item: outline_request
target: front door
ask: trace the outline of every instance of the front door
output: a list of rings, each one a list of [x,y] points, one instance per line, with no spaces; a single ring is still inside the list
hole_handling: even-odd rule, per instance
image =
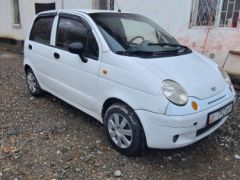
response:
[[[69,15],[60,14],[56,32],[56,37],[55,50],[53,55],[55,58],[56,65],[53,70],[54,72],[55,86],[54,91],[65,99],[70,100],[74,104],[79,105],[89,110],[94,110],[97,106],[97,90],[99,69],[100,65],[99,54],[99,47],[96,39],[90,27],[84,20],[77,16],[72,17]],[[87,62],[83,62],[79,56],[68,51],[68,44],[80,42],[84,45],[85,49],[84,55],[88,60]]]

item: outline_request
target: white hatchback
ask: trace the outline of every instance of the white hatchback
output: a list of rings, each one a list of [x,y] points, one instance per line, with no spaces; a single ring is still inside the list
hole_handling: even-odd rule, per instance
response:
[[[29,92],[34,96],[40,96],[43,91],[47,91],[92,116],[104,124],[110,141],[117,150],[126,155],[132,155],[143,151],[145,147],[165,149],[176,148],[186,146],[195,142],[210,134],[220,127],[227,119],[232,110],[235,99],[235,92],[227,73],[211,60],[181,45],[170,35],[158,25],[149,19],[141,15],[106,11],[84,10],[60,10],[56,11],[50,11],[38,14],[35,19],[25,41],[24,52],[24,65]]]

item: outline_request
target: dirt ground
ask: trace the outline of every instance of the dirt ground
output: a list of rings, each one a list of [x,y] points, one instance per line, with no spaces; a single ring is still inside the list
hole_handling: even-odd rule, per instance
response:
[[[34,98],[29,95],[26,85],[22,62],[24,56],[0,50],[0,178],[5,180],[14,179],[18,180],[25,179],[116,179],[209,179],[240,179],[240,102],[240,98],[238,98],[236,106],[227,123],[214,133],[208,137],[188,147],[175,150],[147,150],[143,156],[139,157],[126,157],[120,154],[113,149],[107,139],[102,125],[93,118],[49,94],[39,98]]]

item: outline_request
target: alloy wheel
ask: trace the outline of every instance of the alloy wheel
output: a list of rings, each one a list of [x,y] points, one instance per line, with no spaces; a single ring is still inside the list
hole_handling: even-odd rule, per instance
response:
[[[132,129],[129,122],[128,121],[124,116],[119,113],[114,113],[109,117],[108,124],[108,130],[111,138],[116,145],[121,148],[127,148],[131,145],[132,141],[133,135]]]
[[[37,82],[35,76],[34,77],[33,73],[29,72],[27,75],[27,82],[29,89],[32,93],[35,93],[37,89]]]

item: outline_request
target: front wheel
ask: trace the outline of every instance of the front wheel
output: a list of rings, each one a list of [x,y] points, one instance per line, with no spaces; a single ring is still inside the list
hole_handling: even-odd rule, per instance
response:
[[[106,129],[110,141],[115,148],[121,153],[128,156],[135,155],[139,154],[143,152],[145,148],[145,137],[143,129],[137,116],[133,110],[129,107],[127,105],[121,104],[115,104],[111,106],[110,106],[106,112],[104,118],[105,129]]]

